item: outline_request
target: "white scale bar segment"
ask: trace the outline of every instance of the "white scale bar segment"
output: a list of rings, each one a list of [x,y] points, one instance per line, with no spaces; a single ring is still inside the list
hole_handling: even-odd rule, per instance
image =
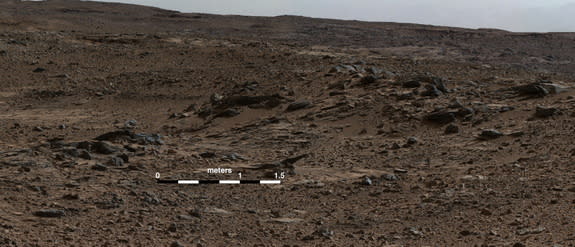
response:
[[[281,180],[260,180],[260,184],[281,184]]]
[[[178,184],[199,184],[199,180],[178,180]]]

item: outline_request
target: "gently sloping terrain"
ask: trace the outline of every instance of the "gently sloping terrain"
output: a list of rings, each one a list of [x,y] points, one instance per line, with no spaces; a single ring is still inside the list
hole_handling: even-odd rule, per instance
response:
[[[575,243],[573,211],[575,188],[573,178],[575,102],[572,34],[523,34],[492,30],[472,30],[404,24],[339,21],[287,16],[270,18],[189,14],[131,5],[69,1],[25,2],[0,2],[0,125],[0,226],[0,246],[427,246],[528,246],[551,245],[568,246]],[[285,175],[281,185],[173,185],[156,183],[156,172],[164,179],[238,179],[240,171],[243,179],[275,179],[276,173]],[[207,174],[207,168],[231,168],[232,174]]]

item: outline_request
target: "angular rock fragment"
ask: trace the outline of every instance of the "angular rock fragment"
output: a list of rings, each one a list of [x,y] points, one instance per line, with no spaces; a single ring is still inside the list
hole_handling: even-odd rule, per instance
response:
[[[66,215],[65,211],[61,210],[51,209],[42,209],[44,210],[35,211],[33,214],[33,215],[38,217],[53,218],[58,218],[62,217]]]
[[[409,80],[411,81],[406,81],[402,83],[402,87],[407,88],[417,88],[421,86],[421,82],[413,80]]]
[[[364,178],[363,176],[361,183],[362,185],[366,185],[368,186],[373,184],[372,180],[367,176],[365,176]]]
[[[454,113],[446,111],[437,111],[439,112],[434,112],[429,114],[425,116],[425,120],[436,123],[441,124],[447,124],[455,121],[456,119],[456,117]]]
[[[445,129],[444,133],[447,134],[452,134],[459,133],[459,128],[458,126],[454,124],[449,124],[451,125],[448,125]]]
[[[535,117],[544,118],[550,117],[559,113],[559,109],[552,107],[537,106],[536,108]]]
[[[543,97],[549,94],[557,94],[565,92],[569,90],[569,87],[556,84],[552,83],[536,82],[538,83],[533,83],[516,87],[510,88],[521,95],[525,95],[537,97]]]
[[[128,142],[137,143],[143,145],[163,145],[164,143],[161,135],[157,134],[153,134],[139,133],[137,134],[130,130],[117,130],[119,131],[114,131],[103,134],[93,139],[96,140],[101,141],[120,142],[124,141]],[[94,144],[83,142],[81,147],[79,143],[77,148],[87,149],[88,151],[92,144],[92,149]]]
[[[432,85],[430,84],[425,86],[425,90],[419,94],[422,96],[437,97],[443,95],[442,91],[441,91],[434,85]]]
[[[231,108],[229,108],[215,115],[215,117],[220,117],[229,118],[237,116],[241,114],[238,110]]]
[[[365,76],[361,78],[360,83],[363,84],[371,84],[376,82],[377,80],[378,79],[374,76],[370,75],[366,76]]]
[[[312,103],[310,101],[304,100],[300,100],[302,101],[297,101],[290,104],[288,106],[286,110],[287,111],[289,112],[298,110],[306,108],[311,107]]]
[[[94,165],[90,168],[97,171],[106,171],[108,169],[107,166],[106,166],[98,163]]]
[[[122,158],[118,157],[112,157],[108,162],[107,164],[111,166],[113,166],[120,167],[124,165],[124,160]]]
[[[97,153],[104,154],[111,154],[119,151],[120,149],[106,142],[102,141],[98,142],[96,142],[92,144],[92,150]]]
[[[484,140],[495,139],[500,137],[504,134],[496,130],[492,129],[485,129],[480,133],[479,138]]]
[[[94,140],[103,141],[114,141],[123,140],[129,138],[131,138],[134,134],[132,131],[128,130],[117,130],[119,131],[114,131],[103,134],[95,138],[94,139]]]

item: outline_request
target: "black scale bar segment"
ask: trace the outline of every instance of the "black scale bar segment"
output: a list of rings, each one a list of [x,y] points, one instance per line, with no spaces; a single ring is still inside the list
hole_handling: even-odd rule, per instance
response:
[[[178,180],[157,180],[157,183],[160,184],[178,184]]]

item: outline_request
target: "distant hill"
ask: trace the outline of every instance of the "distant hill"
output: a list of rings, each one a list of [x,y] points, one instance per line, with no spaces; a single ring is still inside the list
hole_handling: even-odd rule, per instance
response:
[[[129,33],[155,34],[161,32],[173,32],[186,33],[200,37],[209,37],[226,39],[241,38],[299,46],[324,45],[352,48],[357,47],[377,49],[395,47],[436,47],[449,50],[470,61],[496,62],[501,61],[522,66],[545,69],[562,72],[575,72],[575,48],[573,44],[575,33],[516,33],[493,29],[470,29],[423,25],[395,23],[348,21],[302,17],[298,16],[255,17],[185,13],[157,8],[126,4],[63,0],[53,1],[35,2],[6,1],[0,2],[0,31],[73,31],[80,34]],[[567,14],[575,5],[569,5],[556,17],[557,21],[568,21]]]

